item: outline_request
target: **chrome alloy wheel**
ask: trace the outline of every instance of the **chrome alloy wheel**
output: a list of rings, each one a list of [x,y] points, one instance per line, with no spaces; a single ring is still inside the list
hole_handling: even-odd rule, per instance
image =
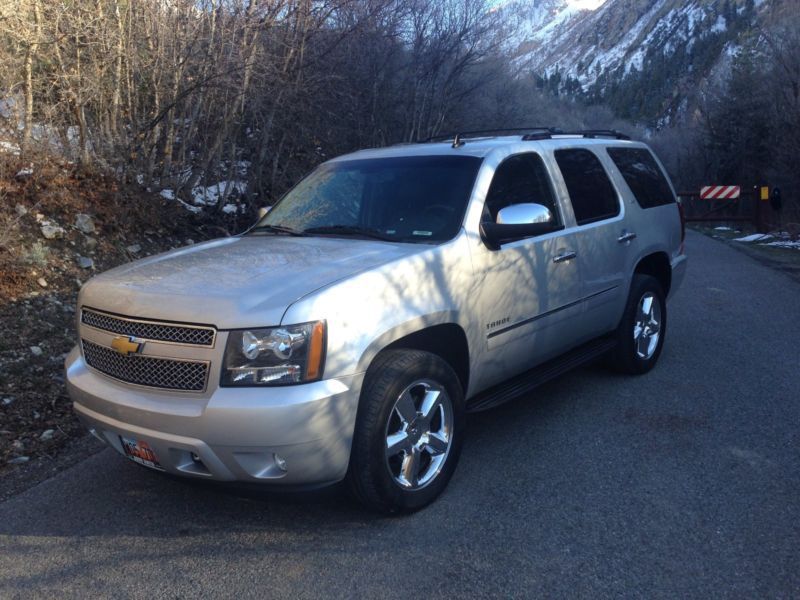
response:
[[[409,490],[417,490],[423,488],[436,478],[441,471],[447,458],[452,440],[454,419],[452,403],[443,385],[431,380],[426,379],[413,382],[402,391],[390,413],[385,435],[386,443],[385,450],[386,464],[394,480],[403,488]]]
[[[634,342],[637,355],[640,359],[648,360],[654,355],[660,338],[662,318],[661,304],[653,292],[646,292],[641,298],[638,304],[633,331]]]

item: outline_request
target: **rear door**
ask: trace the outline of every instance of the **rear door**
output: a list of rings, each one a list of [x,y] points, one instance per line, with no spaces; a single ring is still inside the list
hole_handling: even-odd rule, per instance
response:
[[[626,228],[625,207],[620,194],[611,181],[599,155],[587,148],[567,148],[554,151],[554,157],[573,209],[576,224],[577,260],[582,281],[582,297],[584,308],[581,320],[584,341],[613,330],[621,317],[628,291],[626,283],[627,274],[632,272],[632,263],[636,255],[635,248],[636,242],[635,233]]]

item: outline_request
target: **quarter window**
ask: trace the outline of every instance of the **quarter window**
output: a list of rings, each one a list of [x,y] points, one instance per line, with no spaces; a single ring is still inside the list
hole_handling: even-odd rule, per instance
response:
[[[605,171],[599,159],[593,152],[583,149],[568,149],[555,151],[555,158],[564,179],[568,191],[575,215],[577,224],[581,225],[610,218],[619,214],[620,209],[618,196]]]
[[[643,148],[625,148],[617,147],[607,149],[609,155],[619,169],[639,205],[643,208],[649,208],[676,203],[671,189],[662,171],[651,153]]]

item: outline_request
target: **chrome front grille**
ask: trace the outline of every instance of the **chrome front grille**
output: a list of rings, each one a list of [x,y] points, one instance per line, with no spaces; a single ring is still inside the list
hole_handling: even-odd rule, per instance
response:
[[[209,347],[213,347],[216,331],[213,327],[179,325],[114,316],[84,307],[81,312],[81,323],[108,332],[150,340]]]
[[[81,339],[86,364],[97,370],[118,380],[139,385],[175,390],[199,392],[205,390],[209,367],[208,362],[158,358],[134,354],[125,356],[112,349]]]

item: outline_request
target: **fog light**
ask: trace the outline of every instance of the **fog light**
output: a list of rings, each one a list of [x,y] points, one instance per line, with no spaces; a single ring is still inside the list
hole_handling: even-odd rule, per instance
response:
[[[286,472],[288,469],[286,462],[281,456],[276,453],[274,454],[273,455],[275,464],[280,470]]]

